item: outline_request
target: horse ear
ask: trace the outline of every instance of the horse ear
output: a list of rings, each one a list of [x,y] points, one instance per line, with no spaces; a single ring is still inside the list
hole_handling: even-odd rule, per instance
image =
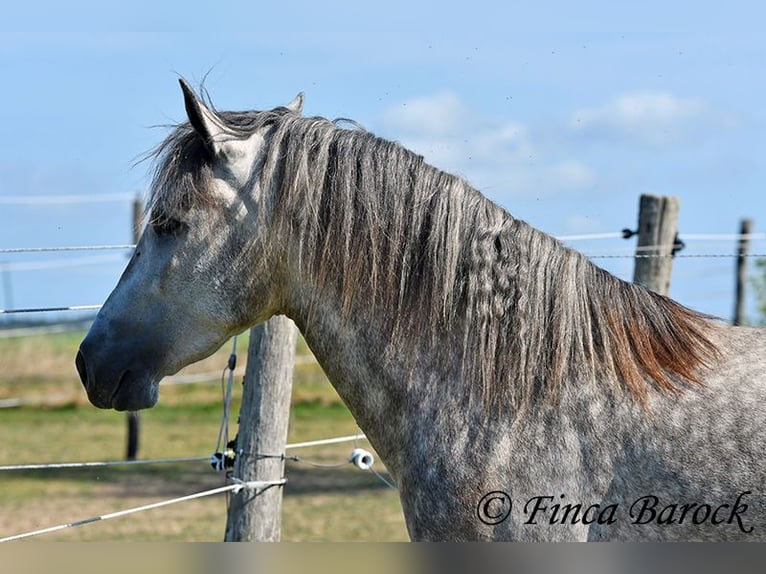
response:
[[[198,98],[193,90],[184,79],[179,79],[184,98],[185,106],[188,118],[193,128],[202,138],[209,150],[216,156],[221,150],[220,136],[226,132],[225,128],[217,115],[206,107]]]
[[[288,103],[285,107],[295,113],[301,114],[303,108],[304,100],[304,92],[299,92],[292,101]]]

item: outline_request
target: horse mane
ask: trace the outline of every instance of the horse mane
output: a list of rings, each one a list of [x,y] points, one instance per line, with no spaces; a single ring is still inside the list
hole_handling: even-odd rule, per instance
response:
[[[428,165],[422,157],[394,143],[359,129],[343,129],[328,120],[272,111],[221,114],[234,130],[248,131],[269,124],[266,155],[260,174],[262,189],[271,191],[268,208],[278,236],[297,241],[299,265],[317,278],[317,283],[340,293],[344,317],[352,313],[389,313],[388,352],[396,353],[412,336],[435,346],[450,333],[457,348],[440,351],[463,356],[463,378],[477,391],[488,412],[509,407],[518,412],[529,408],[537,399],[554,399],[565,384],[606,381],[645,404],[651,388],[673,395],[698,382],[700,369],[717,357],[717,349],[709,337],[713,325],[710,318],[644,288],[616,278],[581,255],[508,213],[462,180]],[[168,162],[172,157],[190,157],[195,144],[190,128],[183,127],[163,144],[154,188],[177,177],[182,161]],[[183,189],[200,195],[200,170]]]

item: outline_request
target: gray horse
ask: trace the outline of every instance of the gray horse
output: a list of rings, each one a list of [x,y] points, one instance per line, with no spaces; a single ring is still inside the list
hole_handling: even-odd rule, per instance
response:
[[[286,106],[263,112],[216,112],[181,81],[189,123],[180,124],[157,149],[148,224],[125,271],[82,344],[75,362],[91,402],[98,407],[132,411],[155,405],[161,378],[212,353],[232,336],[278,313],[293,318],[328,376],[396,480],[410,536],[419,540],[590,540],[765,539],[766,331],[727,327],[659,295],[619,279],[494,204],[462,180],[426,164],[420,156],[360,129],[345,129],[325,119],[301,117],[302,94]]]

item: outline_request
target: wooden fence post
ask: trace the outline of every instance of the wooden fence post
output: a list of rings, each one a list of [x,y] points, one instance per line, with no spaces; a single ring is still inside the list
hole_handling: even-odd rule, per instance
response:
[[[137,456],[140,442],[140,420],[139,413],[134,411],[127,412],[127,435],[126,460],[135,460]],[[143,222],[144,205],[140,196],[136,196],[133,202],[132,217],[133,243],[136,244],[140,236]]]
[[[741,236],[739,240],[736,267],[735,307],[733,321],[733,325],[737,326],[746,324],[745,291],[747,280],[747,264],[746,259],[749,248],[749,237],[752,227],[752,220],[746,218],[741,220],[740,231]]]
[[[634,274],[634,282],[663,295],[669,295],[670,279],[672,270],[674,246],[676,241],[678,223],[679,203],[678,197],[643,194],[640,199],[638,229],[637,255],[650,257],[637,257],[635,261]],[[650,249],[642,249],[649,246],[658,246]]]
[[[234,476],[244,481],[264,480],[278,480],[283,477],[284,462],[282,458],[260,458],[256,455],[280,455],[284,453],[287,438],[297,329],[290,319],[283,316],[277,316],[251,330],[237,442]],[[231,495],[224,541],[279,541],[281,532],[281,517],[282,487],[276,486],[267,489],[255,497],[253,490],[245,489]]]

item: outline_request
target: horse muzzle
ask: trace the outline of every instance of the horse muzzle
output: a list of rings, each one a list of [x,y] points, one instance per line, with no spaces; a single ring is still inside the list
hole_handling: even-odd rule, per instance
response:
[[[98,408],[107,409],[111,408],[119,411],[147,409],[152,407],[157,403],[159,396],[159,386],[154,377],[137,370],[122,369],[112,361],[97,361],[93,358],[99,353],[93,353],[87,338],[80,347],[75,360],[77,370],[90,402]]]

